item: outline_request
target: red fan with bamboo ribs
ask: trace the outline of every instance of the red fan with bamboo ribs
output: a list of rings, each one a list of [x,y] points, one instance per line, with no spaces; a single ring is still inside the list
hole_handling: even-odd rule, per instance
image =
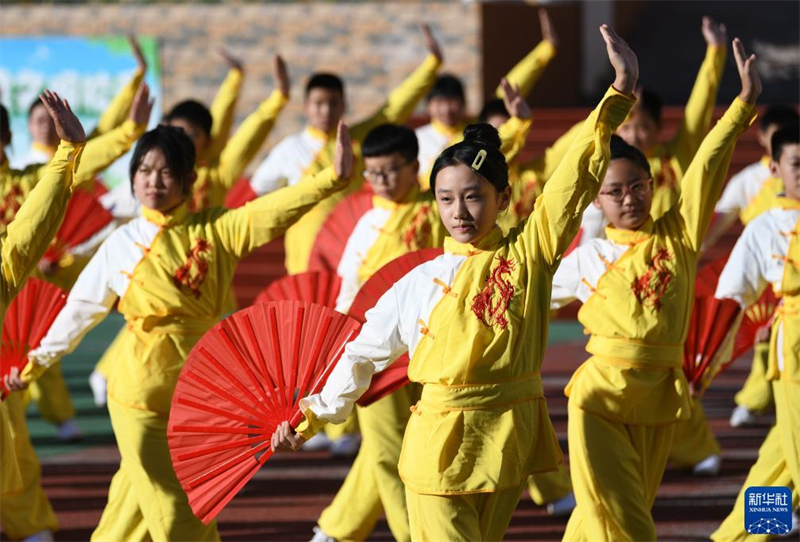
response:
[[[67,205],[64,219],[53,241],[45,254],[43,259],[49,262],[58,262],[66,251],[75,247],[85,242],[113,221],[113,217],[100,203],[96,198],[82,190],[76,190],[71,197]]]
[[[348,196],[337,205],[325,221],[316,238],[310,254],[308,269],[313,270],[329,271],[336,272],[347,242],[357,223],[363,215],[373,207],[372,199],[374,195],[370,189],[366,188]]]
[[[196,516],[206,523],[210,522],[271,456],[270,440],[278,424],[288,419],[294,428],[303,418],[298,402],[307,395],[319,392],[344,351],[345,344],[357,335],[360,324],[353,319],[320,305],[295,301],[282,301],[255,305],[237,312],[208,331],[190,353],[179,377],[172,401],[168,429],[168,439],[173,466]]]
[[[705,389],[717,373],[726,368],[732,358],[724,355],[724,346],[732,341],[741,311],[739,304],[731,299],[717,299],[713,296],[695,296],[688,334],[684,347],[683,368],[687,379],[696,391]]]
[[[779,301],[771,287],[768,287],[763,293],[757,302],[746,309],[743,317],[742,322],[734,342],[732,359],[735,359],[749,350],[755,343],[757,333],[761,328],[771,326],[775,311],[779,303]]]
[[[714,296],[716,291],[719,278],[729,258],[729,254],[727,254],[710,262],[701,267],[697,274],[695,282],[695,296]]]
[[[257,194],[252,189],[249,179],[242,178],[227,192],[225,200],[225,208],[234,209],[242,206],[246,203],[256,198]]]
[[[337,299],[341,288],[341,278],[334,273],[325,271],[312,271],[299,274],[286,276],[274,281],[256,297],[255,303],[263,303],[271,301],[294,300],[314,303],[331,308],[335,308]]]
[[[2,338],[0,345],[0,378],[9,374],[12,368],[24,369],[28,362],[27,354],[39,345],[66,302],[67,294],[59,288],[42,280],[31,278],[10,304],[3,323]],[[3,399],[9,392],[3,386],[2,391]]]
[[[388,263],[375,273],[361,288],[355,298],[348,313],[352,317],[363,324],[365,320],[365,313],[376,305],[381,296],[387,291],[399,280],[419,265],[435,258],[444,253],[442,249],[422,249],[404,255]],[[399,389],[410,382],[407,375],[409,363],[409,357],[407,353],[396,360],[384,371],[373,376],[372,381],[369,388],[357,403],[362,407],[367,406]]]

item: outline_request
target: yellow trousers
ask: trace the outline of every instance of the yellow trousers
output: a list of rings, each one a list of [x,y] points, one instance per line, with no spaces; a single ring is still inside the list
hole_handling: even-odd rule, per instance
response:
[[[359,424],[358,415],[355,409],[353,411],[344,423],[340,424],[326,424],[322,429],[331,441],[335,441],[347,434],[355,434],[359,433]]]
[[[50,503],[41,486],[41,467],[31,442],[25,417],[24,394],[17,392],[10,394],[5,402],[8,412],[13,440],[22,483],[21,489],[0,495],[0,524],[4,533],[12,540],[22,539],[44,530],[57,531],[59,525]]]
[[[385,513],[389,527],[395,540],[399,542],[410,542],[410,535],[404,485],[398,474],[398,464],[404,434],[410,415],[410,408],[419,399],[419,388],[417,384],[410,384],[367,407],[358,409],[358,418],[363,440],[358,454],[342,486],[332,502],[323,512],[318,522],[321,529],[328,535],[340,541],[362,541],[367,539],[381,515]]]
[[[651,511],[666,465],[671,444],[675,423],[650,426],[625,424],[609,420],[581,409],[570,399],[568,410],[568,433],[570,469],[577,505],[570,518],[563,538],[564,542],[599,541],[651,541],[657,539]]]
[[[798,491],[800,487],[800,384],[779,380],[772,383],[776,407],[776,424],[770,431],[760,449],[756,462],[750,470],[737,498],[733,508],[729,515],[710,537],[715,542],[746,541],[767,541],[770,536],[748,534],[744,527],[744,504],[746,488],[753,486],[786,486],[792,490],[792,508],[796,509],[800,503]]]
[[[118,350],[121,348],[124,341],[124,336],[125,326],[123,325],[112,342],[108,347],[96,365],[94,370],[101,374],[108,380],[109,380],[112,367],[115,359],[118,359]]]
[[[406,495],[411,533],[411,540],[418,542],[464,541],[469,542],[502,540],[526,483],[525,481],[519,485],[502,491],[459,495],[433,495],[416,493],[406,488]]]
[[[151,540],[155,542],[168,541],[215,541],[220,540],[215,520],[206,526],[195,517],[188,503],[188,499],[173,470],[167,440],[167,429],[168,419],[155,413],[125,406],[109,397],[108,404],[109,412],[121,457],[120,468],[114,476],[109,491],[109,498],[99,524],[91,536],[92,541],[137,541]]]
[[[769,342],[764,343],[757,343],[754,348],[753,358],[750,372],[741,390],[736,394],[734,399],[736,404],[743,407],[752,412],[760,413],[774,404],[772,383],[766,379],[769,353]]]
[[[545,505],[557,501],[566,496],[573,491],[572,482],[570,478],[568,468],[562,462],[557,471],[534,474],[529,477],[527,485],[528,491],[533,502],[538,505]]]
[[[19,491],[22,487],[22,479],[16,455],[12,431],[10,426],[11,422],[5,402],[0,402],[0,495],[7,493]]]
[[[676,423],[669,460],[678,468],[692,468],[703,460],[712,455],[717,455],[721,453],[720,445],[710,428],[704,412],[701,400],[693,399],[691,418]]]
[[[61,363],[56,363],[41,375],[41,377],[31,384],[29,388],[30,398],[36,402],[41,417],[48,422],[58,425],[75,417],[75,410],[62,373]]]

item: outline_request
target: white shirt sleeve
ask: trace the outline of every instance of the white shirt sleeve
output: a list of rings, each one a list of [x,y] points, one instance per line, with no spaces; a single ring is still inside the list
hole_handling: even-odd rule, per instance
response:
[[[273,192],[288,185],[288,178],[284,170],[284,165],[286,158],[284,155],[285,147],[284,140],[273,148],[265,160],[258,167],[252,177],[250,182],[252,190],[259,196]]]
[[[551,309],[558,309],[570,303],[578,298],[578,289],[581,279],[580,263],[578,255],[580,249],[576,249],[562,260],[553,278],[551,298]]]
[[[747,226],[737,242],[719,278],[715,296],[719,299],[732,299],[738,302],[742,307],[746,307],[756,302],[768,283],[765,277],[765,273],[762,267],[764,256],[759,247],[759,237],[763,237],[764,232],[760,226],[765,224],[765,220],[756,220]]]
[[[746,180],[747,170],[745,169],[732,177],[725,187],[722,194],[715,207],[715,212],[724,214],[737,213],[748,205],[747,196],[745,193],[744,185]]]
[[[117,298],[117,294],[110,288],[108,257],[109,243],[104,243],[82,272],[69,295],[67,301],[38,347],[29,353],[29,359],[40,365],[48,366],[74,350],[88,331],[98,324],[108,314]]]
[[[303,410],[311,409],[318,418],[334,423],[343,423],[351,411],[354,404],[368,388],[373,374],[382,371],[407,350],[408,340],[402,336],[401,328],[399,299],[409,299],[412,290],[408,275],[386,292],[374,307],[366,313],[366,321],[358,336],[348,344],[342,357],[332,372],[321,393],[309,396],[301,400],[300,405]]]
[[[130,220],[139,216],[141,208],[140,204],[133,194],[129,183],[123,183],[110,191],[102,195],[98,198],[101,204],[111,213],[114,218],[124,222]]]

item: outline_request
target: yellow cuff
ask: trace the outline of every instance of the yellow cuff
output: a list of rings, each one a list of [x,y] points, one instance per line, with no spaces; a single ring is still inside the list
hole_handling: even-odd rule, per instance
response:
[[[310,440],[315,435],[319,432],[319,431],[327,422],[317,417],[310,408],[304,411],[304,418],[295,429],[295,432],[301,436],[306,440]]]
[[[288,102],[290,99],[277,89],[272,92],[270,96],[259,105],[259,113],[271,118],[276,116]]]
[[[757,117],[757,113],[755,109],[755,104],[748,103],[742,100],[737,96],[723,116],[721,120],[724,120],[733,124],[740,125],[744,128],[750,127]]]
[[[612,86],[610,86],[603,99],[598,109],[598,123],[604,123],[608,125],[613,133],[625,120],[631,109],[636,102],[635,96],[622,94]]]
[[[536,47],[534,50],[537,51],[537,56],[542,55],[538,58],[545,61],[548,61],[555,57],[557,53],[557,49],[551,42],[546,40],[542,40]]]
[[[429,69],[433,71],[437,71],[442,66],[442,62],[439,58],[432,54],[429,54],[423,62],[421,66],[422,68]]]
[[[19,377],[26,383],[31,383],[36,380],[40,378],[43,373],[50,367],[48,366],[43,366],[29,359],[29,363],[25,367]]]

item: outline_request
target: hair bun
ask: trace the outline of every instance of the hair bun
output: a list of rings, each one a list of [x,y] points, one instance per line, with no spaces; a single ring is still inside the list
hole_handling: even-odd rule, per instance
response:
[[[498,131],[492,125],[485,123],[478,124],[471,124],[466,127],[463,134],[465,142],[473,142],[500,151],[501,147],[501,140]]]

